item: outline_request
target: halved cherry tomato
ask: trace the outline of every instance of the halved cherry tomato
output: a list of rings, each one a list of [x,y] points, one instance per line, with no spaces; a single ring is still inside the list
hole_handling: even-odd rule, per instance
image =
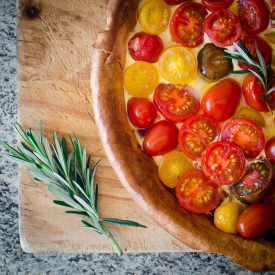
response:
[[[248,119],[240,118],[234,118],[225,125],[223,129],[221,135],[221,140],[226,141],[232,142],[238,145],[243,151],[246,157],[250,159],[257,157],[263,149],[265,144],[265,140],[264,135],[260,127],[254,122]]]
[[[149,96],[154,90],[156,87],[159,81],[159,74],[157,68],[152,64],[146,62],[140,61],[139,61],[127,67],[124,73],[123,83],[126,89],[130,95],[140,98]]]
[[[227,9],[233,2],[233,0],[202,0],[202,4],[209,10],[211,11],[223,9]]]
[[[204,30],[207,34],[210,40],[216,45],[222,47],[231,45],[235,42],[240,38],[242,32],[240,22],[237,16],[231,12],[227,10],[217,10],[208,15],[204,22]]]
[[[173,150],[164,155],[159,166],[158,173],[159,171],[159,176],[161,180],[164,184],[170,188],[175,188],[178,180],[181,175],[187,171],[193,169],[193,165],[191,160],[182,152],[175,150]]]
[[[240,147],[233,143],[229,142],[219,141],[221,142],[214,142],[208,145],[204,151],[203,151],[201,160],[203,173],[214,182],[220,185],[226,185],[230,184],[239,180],[243,174],[245,167],[245,157],[243,152]]]
[[[205,147],[217,137],[219,133],[219,127],[216,121],[208,117],[201,115],[196,116],[192,117],[184,122],[180,130],[179,135],[179,145],[182,151],[188,156],[192,159],[195,160],[200,157]]]
[[[128,101],[127,106],[127,110],[129,118],[133,125],[140,128],[145,128],[151,126],[154,122],[157,116],[157,112],[155,107],[154,105],[149,99],[145,98],[132,98]]]
[[[238,14],[243,28],[246,33],[251,34],[257,34],[261,32],[267,28],[269,21],[269,12],[264,0],[239,0],[238,3]]]
[[[238,220],[237,227],[237,229],[240,235],[246,238],[253,238],[262,234],[266,232],[272,228],[275,223],[275,213],[273,209],[269,205],[262,203],[256,203],[258,204],[253,204],[249,206],[243,211]]]
[[[183,174],[180,178],[177,183],[176,190],[176,196],[178,201],[181,206],[190,212],[198,214],[206,213],[216,208],[221,200],[222,196],[221,188],[217,185],[212,182],[203,175],[202,171],[198,169],[194,169],[187,172]]]
[[[192,116],[198,113],[200,107],[199,100],[194,95],[194,93],[190,87],[186,86],[169,84],[164,84],[159,84],[154,93],[154,97],[153,99],[154,103],[158,110],[162,113],[165,118],[173,122],[179,122],[183,121]]]
[[[256,52],[256,50],[254,41],[256,41],[257,45],[257,46],[263,57],[266,65],[268,67],[270,64],[272,56],[272,49],[268,43],[260,37],[252,35],[248,35],[250,36],[247,36],[242,40],[245,45],[248,49],[249,51],[256,60],[259,61]],[[243,62],[242,62],[238,61],[238,65],[243,69],[252,69],[256,67]]]
[[[265,153],[267,158],[273,163],[275,163],[275,137],[273,137],[267,141],[265,148]],[[275,128],[275,125],[274,126]]]
[[[171,34],[174,41],[187,47],[195,47],[203,43],[203,38],[204,34],[203,29],[203,22],[207,14],[205,7],[198,3],[191,2],[187,2],[178,7],[173,16],[171,20],[170,27]]]
[[[266,102],[264,89],[262,85],[258,79],[255,75],[251,73],[246,76],[243,83],[242,88],[242,89],[247,105],[253,109],[258,111],[267,112],[269,111]],[[267,101],[271,109],[274,110],[275,108],[275,91],[274,91],[267,97]]]
[[[166,153],[172,150],[177,146],[178,142],[178,129],[173,123],[166,121],[163,120],[158,122],[151,127],[146,134],[144,139],[143,142],[143,149],[145,153],[151,156],[161,155]]]
[[[138,13],[138,20],[143,30],[148,33],[155,34],[159,34],[167,29],[171,15],[170,8],[164,1],[160,0],[149,0],[144,3],[141,7]]]
[[[175,84],[187,84],[196,78],[197,74],[197,64],[195,55],[192,51],[182,46],[171,46],[164,51],[161,55],[159,59],[159,66],[160,74],[169,82]]]
[[[141,32],[137,33],[129,40],[128,45],[129,52],[132,57],[136,60],[140,61],[144,61],[152,63],[157,62],[160,55],[163,49],[163,43],[161,39],[156,35],[149,34],[144,32]]]
[[[233,185],[231,189],[236,196],[241,200],[245,202],[254,203],[258,201],[263,198],[266,192],[271,184],[271,180],[273,176],[273,168],[270,162],[266,159],[264,160],[260,160],[253,162],[246,167],[246,171],[241,180]]]
[[[211,117],[220,122],[225,120],[232,116],[236,110],[241,98],[241,88],[237,81],[232,79],[228,78],[220,81],[216,84],[210,87],[206,92],[202,98],[201,107],[205,114]]]
[[[164,0],[167,4],[172,5],[177,5],[183,3],[181,2],[191,1],[189,0]]]

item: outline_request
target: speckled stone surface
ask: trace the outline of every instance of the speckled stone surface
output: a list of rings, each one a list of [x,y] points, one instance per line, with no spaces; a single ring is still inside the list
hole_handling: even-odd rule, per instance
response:
[[[212,274],[253,274],[237,266],[225,257],[217,254],[193,253],[169,253],[139,254],[127,254],[120,257],[114,254],[28,254],[23,252],[20,246],[18,228],[18,178],[17,165],[8,161],[0,156],[0,205],[1,209],[0,220],[0,274],[95,274]],[[17,89],[16,66],[17,62],[16,51],[16,0],[0,0],[0,137],[12,144],[16,144],[16,138],[15,133],[12,128],[12,124],[16,122],[17,116]],[[275,274],[268,271],[266,274]]]

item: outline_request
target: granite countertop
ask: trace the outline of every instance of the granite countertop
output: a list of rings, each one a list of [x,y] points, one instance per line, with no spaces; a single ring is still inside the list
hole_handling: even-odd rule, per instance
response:
[[[0,274],[85,274],[168,274],[253,274],[236,265],[226,257],[215,254],[208,254],[199,252],[185,253],[158,253],[126,254],[121,257],[113,254],[28,254],[23,252],[20,246],[18,224],[18,169],[17,165],[4,159],[0,155],[0,203],[1,207],[0,226]],[[0,137],[12,144],[16,144],[16,137],[12,125],[17,121],[17,81],[16,68],[17,64],[16,47],[16,0],[0,0],[0,123]],[[267,274],[275,274],[271,272],[266,273]]]

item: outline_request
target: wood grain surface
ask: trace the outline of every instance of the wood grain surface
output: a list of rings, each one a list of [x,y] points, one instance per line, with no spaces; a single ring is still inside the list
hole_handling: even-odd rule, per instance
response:
[[[108,1],[98,0],[40,0],[34,1],[18,0],[18,63],[19,74],[18,78],[19,96],[18,108],[19,116],[19,122],[25,127],[38,128],[39,120],[43,122],[45,134],[57,131],[59,135],[76,132],[89,154],[93,155],[93,161],[101,160],[96,180],[99,184],[99,209],[102,216],[134,220],[147,225],[148,229],[130,228],[115,226],[109,226],[125,252],[133,252],[164,251],[192,251],[188,247],[176,240],[158,226],[139,209],[121,185],[106,158],[98,137],[91,106],[90,74],[91,68],[90,60],[92,47],[98,32],[102,31],[106,23],[106,9]],[[52,204],[53,197],[48,193],[46,186],[33,180],[24,167],[20,167],[19,180],[19,198],[20,234],[22,249],[27,252],[112,252],[109,243],[93,232],[81,228],[80,217],[63,214],[66,209]]]

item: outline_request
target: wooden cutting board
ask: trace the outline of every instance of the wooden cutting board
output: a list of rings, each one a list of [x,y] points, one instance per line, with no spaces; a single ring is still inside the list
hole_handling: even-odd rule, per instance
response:
[[[106,10],[108,1],[98,0],[18,0],[18,69],[19,103],[18,107],[19,121],[24,127],[38,128],[39,120],[43,122],[45,134],[57,131],[59,135],[76,132],[81,141],[93,158],[94,162],[101,158],[96,180],[99,184],[99,209],[102,216],[134,220],[146,225],[147,229],[113,226],[109,226],[125,252],[133,252],[190,251],[192,250],[173,238],[143,213],[136,205],[118,180],[108,161],[102,148],[94,121],[91,105],[90,74],[91,68],[90,58],[92,49],[92,45],[96,38],[97,33],[103,30],[106,22]],[[27,173],[25,167],[20,167],[19,176],[19,197],[20,237],[23,250],[27,252],[112,252],[109,243],[95,233],[81,228],[80,217],[64,214],[65,208],[57,206],[51,202],[54,198],[48,193],[46,186],[33,180]]]

